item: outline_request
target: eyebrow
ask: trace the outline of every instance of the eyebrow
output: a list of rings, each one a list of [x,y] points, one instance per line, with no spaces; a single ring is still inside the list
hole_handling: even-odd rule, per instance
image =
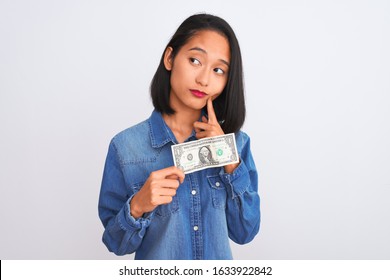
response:
[[[195,47],[188,50],[191,51],[193,50],[201,52],[207,54],[207,51],[199,47]],[[218,59],[223,63],[225,64],[229,67],[230,66],[228,62],[227,61],[223,59]]]

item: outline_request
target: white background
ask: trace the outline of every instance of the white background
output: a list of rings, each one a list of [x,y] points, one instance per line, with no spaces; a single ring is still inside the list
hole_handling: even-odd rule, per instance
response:
[[[97,205],[104,162],[110,138],[118,132],[147,118],[153,110],[148,89],[166,43],[183,20],[194,13],[203,12],[213,13],[226,19],[234,29],[241,45],[244,64],[248,115],[244,129],[251,137],[252,149],[260,175],[262,222],[260,234],[246,246],[232,245],[235,259],[390,259],[390,253],[390,19],[390,2],[385,0],[357,1],[226,1],[52,1],[0,0],[0,223],[0,259],[119,259],[108,251],[101,241],[103,229],[97,214]]]

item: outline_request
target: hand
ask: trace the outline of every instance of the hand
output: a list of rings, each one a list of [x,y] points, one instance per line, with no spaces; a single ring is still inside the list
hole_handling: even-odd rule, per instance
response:
[[[207,101],[207,105],[208,119],[204,116],[202,116],[202,122],[198,121],[194,123],[194,126],[196,134],[197,139],[198,139],[217,136],[224,135],[224,133],[221,127],[218,122],[213,106],[211,97]]]
[[[176,194],[176,191],[181,183],[183,183],[185,177],[184,172],[175,166],[172,166],[167,168],[152,172],[138,193],[134,195],[130,203],[131,215],[135,218],[141,217],[144,213],[149,212],[153,210],[158,206],[163,204],[167,204],[171,203],[173,198]]]
[[[196,137],[199,139],[207,137],[211,137],[223,135],[225,134],[219,124],[213,107],[211,98],[209,98],[207,102],[208,119],[208,121],[206,117],[202,116],[202,122],[198,121],[194,123],[194,127],[196,132]],[[226,165],[225,164],[224,169],[226,173],[231,173],[238,167],[239,163],[235,163],[237,164],[232,164]]]

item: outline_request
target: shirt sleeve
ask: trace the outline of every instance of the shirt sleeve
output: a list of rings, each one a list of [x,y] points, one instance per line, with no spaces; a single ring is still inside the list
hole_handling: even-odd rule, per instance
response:
[[[116,147],[113,140],[111,141],[106,159],[100,193],[98,209],[100,218],[105,229],[103,235],[103,242],[107,247],[109,251],[119,255],[131,254],[137,250],[141,243],[153,215],[153,212],[146,214],[140,218],[136,219],[130,215],[130,202],[135,193],[131,188],[127,188],[122,172]]]
[[[225,173],[223,168],[220,174],[221,179],[226,185],[228,197],[226,207],[226,214],[228,226],[229,237],[235,242],[239,244],[244,244],[252,241],[255,236],[259,231],[260,227],[260,198],[258,192],[258,175],[254,161],[250,149],[250,139],[244,132],[239,132],[237,139],[237,146],[240,156],[240,164],[231,174]]]

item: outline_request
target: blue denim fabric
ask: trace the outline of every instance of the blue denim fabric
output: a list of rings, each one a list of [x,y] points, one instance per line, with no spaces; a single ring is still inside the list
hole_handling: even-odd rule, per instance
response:
[[[260,230],[260,199],[258,193],[258,177],[255,165],[251,154],[249,137],[243,132],[236,133],[236,142],[241,162],[232,174],[225,173],[223,167],[206,169],[186,175],[171,203],[159,206],[151,212],[145,214],[140,218],[136,219],[130,215],[130,201],[143,185],[152,171],[161,169],[174,165],[170,147],[177,142],[172,132],[158,112],[154,111],[149,119],[117,134],[110,143],[103,176],[99,201],[99,215],[104,227],[103,242],[111,252],[120,255],[135,253],[135,259],[232,259],[229,238],[240,245],[250,242]],[[196,140],[194,132],[186,141]]]

